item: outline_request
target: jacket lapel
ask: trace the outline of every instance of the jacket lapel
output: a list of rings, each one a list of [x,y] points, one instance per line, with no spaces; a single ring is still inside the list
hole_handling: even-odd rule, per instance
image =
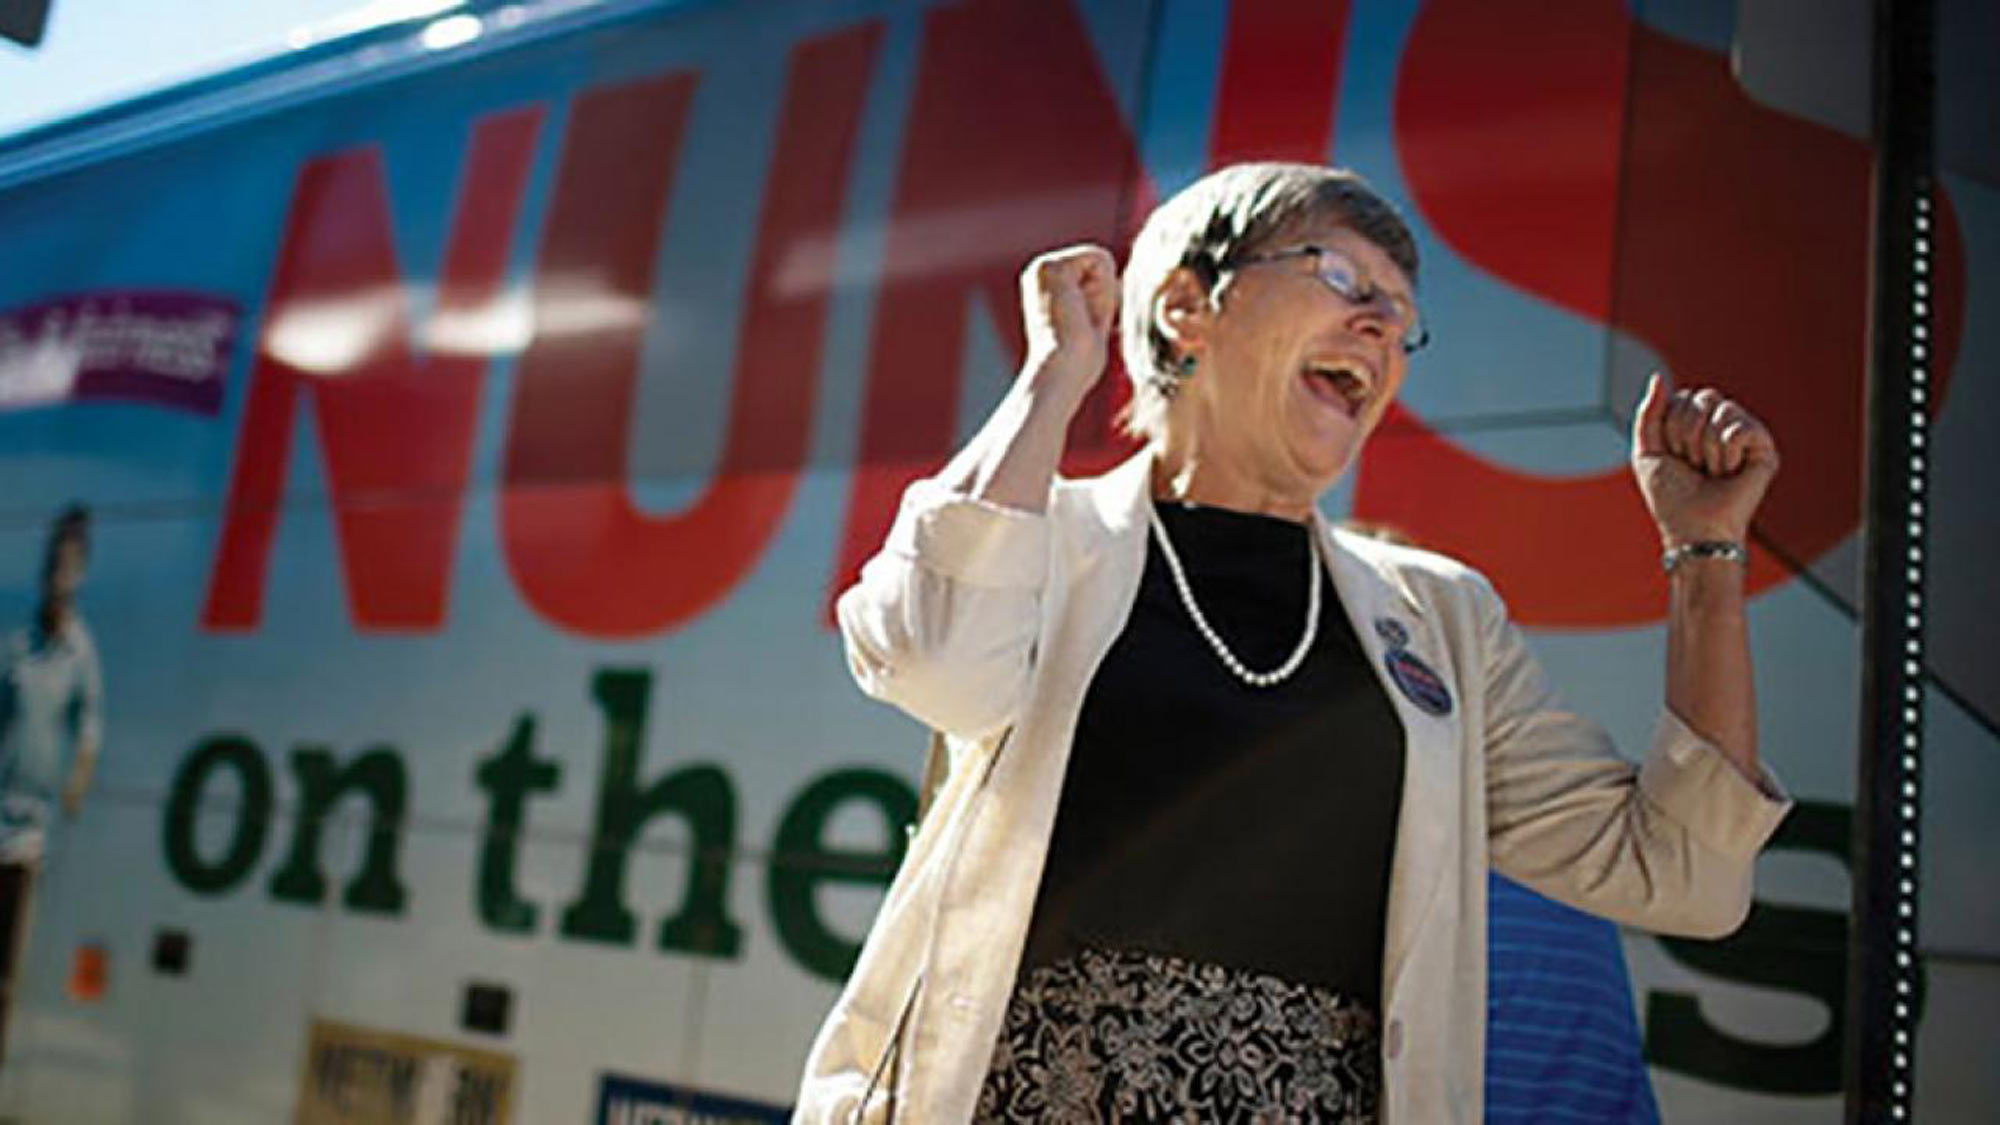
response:
[[[1391,869],[1382,983],[1385,1016],[1403,966],[1433,904],[1445,872],[1457,862],[1456,831],[1460,814],[1462,777],[1459,759],[1463,708],[1457,684],[1444,680],[1453,705],[1442,716],[1424,708],[1389,669],[1393,649],[1402,649],[1444,678],[1453,666],[1442,648],[1435,625],[1400,575],[1376,563],[1369,542],[1321,522],[1334,585],[1383,690],[1396,709],[1405,737],[1404,781]]]

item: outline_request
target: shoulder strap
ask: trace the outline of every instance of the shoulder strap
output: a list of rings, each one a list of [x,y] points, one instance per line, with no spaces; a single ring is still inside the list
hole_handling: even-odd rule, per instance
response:
[[[892,1125],[896,1118],[896,1096],[900,1081],[904,1034],[925,980],[921,971],[910,988],[894,1026],[889,1040],[871,1073],[867,1084],[849,1125],[860,1122],[875,1091],[881,1087],[885,1074],[888,1079],[885,1125]],[[946,735],[933,728],[929,734],[925,764],[919,785],[917,815],[909,830],[913,834],[932,806],[946,779],[950,766]]]

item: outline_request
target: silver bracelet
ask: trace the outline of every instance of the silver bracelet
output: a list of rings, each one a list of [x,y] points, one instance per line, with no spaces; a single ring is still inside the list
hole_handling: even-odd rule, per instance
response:
[[[1664,551],[1661,557],[1662,571],[1671,574],[1679,564],[1688,559],[1718,559],[1738,563],[1747,563],[1747,553],[1740,542],[1715,540],[1711,541],[1699,541],[1677,545]]]

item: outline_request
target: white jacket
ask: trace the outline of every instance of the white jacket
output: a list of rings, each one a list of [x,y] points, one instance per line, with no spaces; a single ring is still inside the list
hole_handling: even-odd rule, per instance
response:
[[[1123,628],[1140,583],[1146,547],[1150,455],[1143,453],[1098,479],[1057,482],[1046,514],[1023,513],[957,496],[926,480],[911,486],[883,548],[837,605],[850,663],[863,690],[947,734],[952,767],[887,894],[851,977],[811,1048],[794,1121],[885,1120],[926,1124],[967,1122],[989,1066],[1037,895],[1079,707],[1099,661]],[[1406,734],[1406,763],[1389,896],[1382,983],[1383,1118],[1391,1124],[1482,1120],[1488,865],[1552,897],[1623,923],[1676,934],[1719,936],[1734,930],[1749,910],[1754,857],[1790,806],[1768,773],[1756,784],[1669,713],[1663,713],[1643,766],[1618,758],[1602,728],[1561,706],[1496,594],[1478,573],[1436,554],[1381,543],[1324,525],[1333,583]],[[1424,711],[1387,675],[1383,619],[1406,629],[1408,650],[1439,674],[1452,700],[1447,715]],[[879,1069],[905,1008],[901,1056]]]

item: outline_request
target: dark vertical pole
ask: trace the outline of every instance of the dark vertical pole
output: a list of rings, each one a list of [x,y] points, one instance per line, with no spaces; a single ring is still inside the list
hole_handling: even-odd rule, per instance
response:
[[[1931,364],[1932,247],[1937,226],[1932,147],[1934,14],[1932,0],[1875,0],[1874,153],[1870,362],[1867,392],[1867,484],[1860,727],[1846,1023],[1846,1120],[1852,1125],[1912,1121],[1918,972],[1917,910],[1923,693],[1924,562]]]

